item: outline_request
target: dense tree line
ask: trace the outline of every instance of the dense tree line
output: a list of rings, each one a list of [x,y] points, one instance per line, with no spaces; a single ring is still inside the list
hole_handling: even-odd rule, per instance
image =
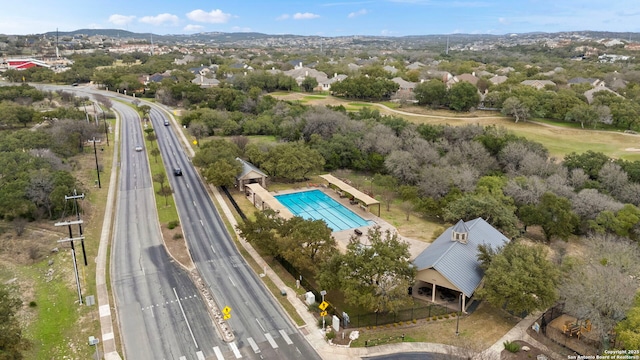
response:
[[[20,218],[30,220],[58,218],[64,211],[65,195],[71,194],[74,189],[82,190],[82,187],[71,174],[72,168],[69,160],[83,152],[86,141],[94,136],[102,133],[93,122],[89,124],[85,119],[85,114],[74,106],[78,100],[67,93],[44,93],[26,85],[16,86],[0,87],[0,96],[4,99],[0,104],[0,123],[3,127],[0,136],[0,219],[11,220]],[[49,110],[36,113],[31,106],[20,105],[19,102],[32,104],[47,101]],[[50,99],[55,97],[59,103],[66,103],[66,107],[51,108]],[[33,125],[39,123],[39,127],[28,129],[21,129]],[[20,130],[11,130],[19,124]]]

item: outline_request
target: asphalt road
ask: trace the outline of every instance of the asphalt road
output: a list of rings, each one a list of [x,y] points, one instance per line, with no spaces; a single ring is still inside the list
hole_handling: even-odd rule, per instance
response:
[[[165,114],[154,108],[151,112],[151,116],[158,140],[163,159],[171,177],[170,181],[179,211],[183,229],[193,260],[203,279],[210,289],[220,308],[227,306],[231,308],[231,317],[228,321],[235,334],[236,339],[230,348],[238,348],[237,352],[223,353],[225,359],[240,357],[267,359],[321,359],[318,355],[284,313],[277,301],[240,255],[210,197],[181,146],[173,128],[175,124],[164,126]],[[172,168],[181,167],[184,176],[173,176]]]
[[[186,272],[169,257],[162,243],[147,157],[144,151],[134,151],[135,146],[144,146],[139,115],[131,108],[114,100],[114,108],[120,113],[122,130],[121,145],[120,173],[113,244],[111,256],[111,273],[125,358],[132,359],[199,359],[198,353],[206,357],[214,355],[214,347],[225,346],[218,336],[209,316],[204,302]]]

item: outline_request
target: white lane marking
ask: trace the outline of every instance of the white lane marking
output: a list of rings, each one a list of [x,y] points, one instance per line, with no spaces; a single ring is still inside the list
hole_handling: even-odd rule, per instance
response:
[[[196,352],[196,353],[198,360],[206,360],[206,359],[203,353],[201,352],[203,351],[200,351]]]
[[[257,318],[256,317],[256,321],[261,328],[263,332],[266,332],[265,328],[264,328]]]
[[[211,248],[214,254],[216,253],[215,249],[214,249],[213,245],[210,245]]]
[[[187,182],[186,184],[187,188],[190,188],[189,184]]]
[[[229,279],[233,286],[236,287],[235,283],[233,281],[229,275]]]
[[[284,330],[279,330],[279,332],[284,339],[287,344],[288,345],[292,345],[293,343],[291,339],[289,337]]]
[[[182,356],[178,359],[181,360],[186,360],[186,357],[184,356]]]
[[[221,351],[218,346],[214,346],[213,349],[217,359],[220,360],[224,360],[224,358]]]
[[[204,224],[202,220],[200,220],[201,226],[204,226]]]
[[[197,206],[195,201],[192,201],[192,202],[195,208],[196,205]]]
[[[235,342],[231,343],[229,343],[229,346],[237,359],[242,358],[242,356]]]
[[[258,346],[254,340],[250,337],[248,337],[247,340],[249,343],[255,354],[260,353],[260,350]]]
[[[264,333],[264,334],[271,346],[275,349],[279,348],[278,347],[278,345],[273,338],[270,333]]]
[[[183,308],[179,298],[175,289],[174,287],[173,290],[173,291],[175,295],[182,313],[194,343],[196,348],[198,348],[198,345],[196,341],[189,323],[187,319]]]

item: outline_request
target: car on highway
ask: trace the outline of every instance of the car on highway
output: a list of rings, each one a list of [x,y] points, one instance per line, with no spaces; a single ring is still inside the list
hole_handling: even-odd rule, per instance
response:
[[[139,145],[135,147],[135,151],[137,152],[141,152],[143,149],[143,147]]]
[[[173,171],[175,176],[182,176],[182,170],[178,167],[174,167]]]
[[[168,120],[165,120],[164,122],[164,126],[169,126],[170,124]]]

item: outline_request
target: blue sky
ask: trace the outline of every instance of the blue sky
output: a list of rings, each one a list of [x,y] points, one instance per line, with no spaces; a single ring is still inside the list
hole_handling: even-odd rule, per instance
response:
[[[159,34],[187,34],[199,32],[258,32],[270,34],[286,34],[332,36],[357,35],[378,35],[395,36],[464,33],[502,34],[541,31],[551,32],[579,30],[622,31],[640,32],[640,6],[637,0],[352,0],[305,1],[251,0],[212,1],[189,0],[31,0],[23,2],[11,0],[0,6],[0,34],[36,34],[55,30],[68,31],[84,28],[112,28]]]

